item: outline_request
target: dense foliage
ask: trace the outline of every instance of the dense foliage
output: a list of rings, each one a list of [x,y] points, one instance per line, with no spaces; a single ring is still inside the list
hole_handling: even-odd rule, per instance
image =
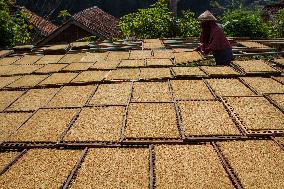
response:
[[[11,6],[11,1],[9,0],[0,0],[0,34],[1,32],[0,39],[0,47],[12,46],[12,45],[25,43],[29,41],[30,39],[30,35],[29,30],[31,29],[28,23],[28,21],[27,17],[24,13],[20,12],[17,12],[15,16],[12,17],[10,14],[9,6]]]
[[[71,16],[71,14],[67,11],[69,10],[61,10],[58,15],[58,18],[60,18],[62,23],[66,22],[68,18],[72,17]]]
[[[133,36],[141,38],[150,38],[169,37],[175,35],[175,30],[171,30],[174,26],[174,19],[166,3],[159,1],[149,7],[148,9],[139,9],[138,12],[132,13],[122,17],[119,24],[122,31],[127,38]]]
[[[229,11],[225,13],[221,20],[223,24],[225,32],[228,36],[237,37],[246,37],[257,38],[268,37],[270,33],[270,28],[268,24],[263,21],[261,17],[260,12],[256,11],[252,11],[241,9],[236,9],[238,10]]]
[[[177,27],[176,27],[178,30],[179,31],[178,36],[186,37],[189,36],[199,36],[201,31],[199,22],[197,20],[194,13],[189,11],[182,11],[182,15],[181,17],[177,19]]]
[[[167,3],[164,1],[158,1],[149,8],[147,9],[139,9],[138,12],[129,14],[121,18],[119,24],[123,34],[127,37],[150,38],[160,38],[180,36],[198,36],[200,32],[199,24],[196,18],[194,13],[189,11],[183,11],[181,17],[176,19],[171,12],[168,7]]]

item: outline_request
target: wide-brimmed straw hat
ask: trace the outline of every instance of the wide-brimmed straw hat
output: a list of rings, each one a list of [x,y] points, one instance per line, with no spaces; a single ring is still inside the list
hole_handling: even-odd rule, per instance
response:
[[[207,9],[205,12],[201,14],[198,18],[199,21],[217,21],[216,17],[209,11]]]

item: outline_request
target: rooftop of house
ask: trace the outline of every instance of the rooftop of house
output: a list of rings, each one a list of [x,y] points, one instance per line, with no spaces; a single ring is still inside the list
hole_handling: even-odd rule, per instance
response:
[[[21,10],[25,13],[26,13],[28,17],[30,20],[30,22],[35,29],[39,31],[42,36],[47,36],[53,32],[59,27],[55,25],[46,19],[41,17],[38,15],[25,8],[26,7],[21,7]]]
[[[258,60],[250,58],[237,58],[230,66],[216,66],[200,54],[187,47],[179,48],[173,43],[181,44],[180,40],[174,39],[162,40],[152,39],[132,42],[140,45],[141,50],[118,51],[80,49],[79,46],[86,48],[86,43],[53,46],[27,53],[13,53],[13,51],[0,51],[0,131],[0,183],[3,188],[28,188],[32,187],[51,188],[162,188],[249,188],[283,188],[284,132],[284,58],[280,56],[270,61]],[[248,49],[256,49],[261,53],[268,47],[252,41],[241,41],[237,46],[246,45]]]

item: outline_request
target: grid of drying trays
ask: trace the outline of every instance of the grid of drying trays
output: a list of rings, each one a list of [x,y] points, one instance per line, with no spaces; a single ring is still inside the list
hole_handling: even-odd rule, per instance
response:
[[[256,61],[236,62],[227,67],[212,67],[208,66],[186,67],[192,61],[202,61],[202,57],[193,52],[181,53],[175,53],[168,51],[157,58],[154,51],[132,51],[128,54],[115,52],[87,54],[47,55],[45,61],[45,56],[37,55],[4,58],[0,60],[0,79],[2,98],[8,99],[6,104],[1,104],[1,114],[11,116],[9,124],[13,127],[10,131],[3,131],[7,136],[1,139],[1,153],[12,156],[2,165],[1,175],[7,173],[8,177],[13,167],[18,170],[17,163],[26,158],[28,162],[33,163],[32,154],[47,154],[47,160],[50,156],[48,150],[52,154],[50,162],[58,162],[57,154],[62,152],[72,160],[72,166],[63,170],[65,176],[60,175],[54,183],[54,187],[71,188],[79,188],[84,186],[84,174],[79,172],[89,168],[84,163],[89,164],[92,157],[104,161],[96,151],[110,156],[117,153],[124,157],[129,153],[131,157],[113,159],[127,168],[127,161],[135,161],[137,165],[132,165],[133,170],[126,170],[126,176],[133,176],[134,181],[133,186],[141,188],[157,188],[174,187],[169,183],[163,182],[167,174],[163,175],[160,165],[165,157],[159,154],[166,153],[174,158],[176,153],[195,151],[190,148],[200,148],[198,152],[207,155],[216,156],[218,166],[223,167],[224,177],[229,180],[228,186],[238,188],[245,188],[249,185],[236,168],[234,161],[227,153],[226,143],[240,143],[250,146],[250,142],[263,142],[262,146],[277,146],[284,150],[283,138],[284,134],[283,119],[284,108],[283,104],[284,88],[282,72],[273,62]],[[268,123],[263,114],[273,119],[270,125],[261,125]],[[253,123],[242,115],[247,115],[248,119],[252,117],[257,124]],[[115,183],[117,188],[125,186],[120,183]],[[138,180],[135,176],[137,172],[142,175]],[[221,125],[226,129],[221,129],[215,126]],[[47,180],[51,178],[50,173],[46,175]],[[200,111],[209,113],[201,116]],[[112,62],[109,67],[104,63]],[[79,125],[88,125],[80,129]],[[251,111],[255,111],[257,115],[253,115]],[[115,171],[117,167],[108,169]],[[99,127],[104,124],[106,128]],[[279,158],[284,156],[280,153]]]

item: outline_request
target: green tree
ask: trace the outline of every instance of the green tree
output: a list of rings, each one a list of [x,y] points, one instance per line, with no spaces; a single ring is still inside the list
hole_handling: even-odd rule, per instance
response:
[[[169,37],[174,36],[176,32],[175,27],[175,23],[174,18],[167,5],[167,1],[161,0],[150,6],[150,8],[144,9],[139,9],[138,12],[129,14],[122,17],[120,21],[119,25],[125,37],[133,37],[133,36],[141,38],[158,38]]]
[[[28,23],[28,19],[26,15],[22,12],[18,11],[15,16],[12,17],[10,11],[9,7],[12,6],[12,2],[9,0],[0,0],[0,34],[1,32],[0,39],[0,47],[3,47],[12,46],[16,44],[20,44],[27,43],[30,39],[30,32],[29,34],[30,27]]]
[[[252,11],[241,9],[236,9],[238,10],[228,11],[226,12],[221,19],[221,21],[223,24],[225,33],[229,36],[236,37],[242,37],[261,38],[265,38],[269,36],[269,32],[270,28],[269,27],[266,23],[262,21],[261,15],[259,11]]]
[[[59,12],[58,17],[59,18],[61,18],[63,23],[67,21],[67,19],[71,17],[71,14],[67,11],[69,10],[63,10]]]
[[[178,35],[184,37],[189,37],[187,36],[194,37],[199,36],[201,31],[199,22],[198,21],[195,17],[195,13],[189,11],[189,10],[187,11],[182,11],[182,15],[181,17],[177,19],[177,26],[179,33]]]

